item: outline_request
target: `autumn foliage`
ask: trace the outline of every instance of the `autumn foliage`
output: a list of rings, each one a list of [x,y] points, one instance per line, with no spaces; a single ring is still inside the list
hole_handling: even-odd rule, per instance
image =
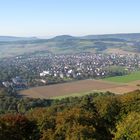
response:
[[[12,114],[5,114],[0,116],[0,140],[126,140],[124,139],[133,140],[140,140],[140,91],[136,91],[134,92],[122,95],[106,94],[97,93],[93,95],[89,95],[82,97],[72,97],[57,101],[49,107],[42,108],[42,107],[29,110],[23,114],[16,113]]]

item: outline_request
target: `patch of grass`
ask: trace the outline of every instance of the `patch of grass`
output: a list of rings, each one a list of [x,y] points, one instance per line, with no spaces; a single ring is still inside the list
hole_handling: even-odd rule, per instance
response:
[[[64,98],[71,97],[79,97],[87,95],[92,94],[98,91],[96,90],[91,90],[93,91],[85,92],[75,93],[67,95],[61,96],[52,97],[51,99],[59,99],[60,100]]]
[[[128,83],[133,81],[140,80],[140,71],[136,71],[136,72],[131,73],[127,75],[122,76],[118,76],[106,78],[102,79],[104,80],[112,82],[124,83]]]

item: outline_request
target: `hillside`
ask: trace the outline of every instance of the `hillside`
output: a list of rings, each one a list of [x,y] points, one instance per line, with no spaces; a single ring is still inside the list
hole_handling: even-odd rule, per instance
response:
[[[130,41],[135,40],[140,40],[140,33],[129,33],[125,34],[111,34],[97,35],[88,35],[81,38],[86,39],[111,39],[109,38],[116,39],[120,39],[129,41],[132,40]]]
[[[8,37],[0,37],[0,56],[1,58],[6,57],[10,57],[20,55],[27,53],[33,53],[39,51],[55,53],[59,54],[74,53],[85,52],[98,53],[98,52],[102,53],[106,53],[111,52],[110,49],[115,49],[119,50],[116,52],[120,52],[125,51],[128,53],[139,53],[140,51],[140,34],[136,33],[138,34],[122,34],[102,35],[92,35],[81,37],[75,37],[67,35],[56,36],[56,37],[49,39],[26,38]]]
[[[5,140],[39,140],[77,140],[81,139],[90,140],[122,140],[127,139],[138,140],[140,137],[140,107],[140,91],[136,91],[121,95],[115,95],[112,93],[95,93],[80,97],[71,97],[60,100],[47,100],[24,98],[26,99],[21,99],[13,97],[1,95],[0,102],[1,106],[0,107],[1,111],[0,120],[0,139]]]

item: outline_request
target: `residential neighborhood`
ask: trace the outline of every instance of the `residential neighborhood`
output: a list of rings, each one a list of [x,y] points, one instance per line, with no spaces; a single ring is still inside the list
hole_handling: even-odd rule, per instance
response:
[[[136,70],[140,69],[140,56],[129,54],[123,54],[125,55],[119,54],[95,54],[87,53],[67,54],[63,54],[59,55],[53,54],[50,53],[45,56],[41,55],[35,56],[37,55],[24,55],[16,57],[14,57],[10,59],[4,59],[0,61],[1,78],[0,81],[2,81],[2,85],[6,87],[12,86],[13,87],[17,89],[21,89],[33,86],[39,86],[58,83],[65,82],[67,82],[71,80],[92,79],[97,79],[106,77],[123,75]],[[4,74],[7,73],[7,75]]]

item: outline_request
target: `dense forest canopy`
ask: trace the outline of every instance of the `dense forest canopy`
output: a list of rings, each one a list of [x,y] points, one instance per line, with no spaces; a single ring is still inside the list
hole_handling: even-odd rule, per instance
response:
[[[17,98],[14,96],[5,95],[7,91],[1,89],[0,104],[1,102],[0,129],[0,139],[3,140],[53,140],[98,140],[126,140],[124,139],[133,140],[139,140],[140,136],[140,91],[135,91],[131,93],[120,95],[115,95],[112,93],[95,93],[80,97],[72,97],[66,98],[59,100],[47,100],[24,98]]]

